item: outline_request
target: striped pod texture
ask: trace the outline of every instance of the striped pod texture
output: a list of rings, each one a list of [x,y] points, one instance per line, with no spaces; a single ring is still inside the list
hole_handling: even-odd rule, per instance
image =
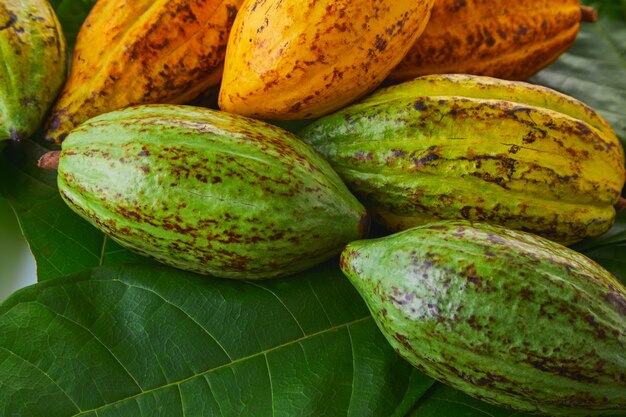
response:
[[[365,203],[380,222],[396,231],[442,219],[460,219],[477,220],[535,233],[555,241],[567,244],[606,232],[613,224],[616,213],[614,206],[618,201],[626,178],[623,147],[607,123],[594,111],[579,101],[546,88],[527,84],[466,75],[440,75],[424,77],[380,91],[361,102],[317,121],[300,132],[301,137],[324,154],[355,194]]]
[[[305,270],[339,253],[346,244],[365,235],[369,226],[369,218],[363,207],[349,191],[327,162],[309,146],[278,127],[232,114],[188,106],[152,105],[134,107],[105,114],[89,120],[73,131],[64,143],[58,164],[58,184],[61,195],[70,208],[123,246],[177,268],[221,277],[250,280],[284,276]]]

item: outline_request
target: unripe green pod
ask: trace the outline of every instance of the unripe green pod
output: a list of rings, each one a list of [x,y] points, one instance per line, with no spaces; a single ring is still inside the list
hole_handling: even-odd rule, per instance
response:
[[[626,413],[626,289],[615,277],[588,258],[570,249],[537,236],[500,227],[463,221],[448,221],[417,227],[385,238],[353,242],[342,252],[341,267],[366,301],[376,322],[394,349],[412,364],[429,375],[470,395],[488,402],[526,412],[563,416],[610,415]]]
[[[380,90],[361,102],[317,121],[301,131],[300,136],[323,154],[350,188],[381,223],[397,231],[440,220],[464,219],[502,225],[512,229],[528,231],[564,244],[571,244],[586,237],[601,235],[613,225],[616,214],[614,206],[618,202],[626,177],[623,146],[601,115],[579,101],[544,87],[483,77],[463,75],[432,75]]]
[[[363,207],[350,193],[329,165],[310,147],[282,129],[259,121],[216,111],[185,106],[155,105],[136,107],[101,115],[79,126],[65,139],[58,167],[58,185],[62,196],[71,208],[122,245],[177,268],[228,278],[257,279],[288,275],[308,268],[338,253],[345,244],[364,235],[368,227],[368,217]]]
[[[66,76],[67,61],[65,40],[59,23],[51,6],[47,0],[0,0],[0,52],[4,63],[0,67],[0,140],[20,140],[33,134],[42,122],[45,115],[62,86]]]

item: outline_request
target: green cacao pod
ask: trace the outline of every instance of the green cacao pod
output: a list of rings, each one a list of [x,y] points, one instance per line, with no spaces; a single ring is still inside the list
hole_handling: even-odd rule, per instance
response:
[[[379,91],[362,102],[319,120],[301,131],[299,135],[325,156],[348,185],[382,223],[396,231],[442,219],[464,219],[482,221],[536,233],[552,240],[567,244],[608,231],[615,219],[614,205],[618,201],[626,177],[623,147],[607,123],[594,111],[579,101],[546,88],[518,82],[503,81],[485,77],[458,75],[439,75],[425,77]]]
[[[58,167],[58,184],[61,195],[72,209],[122,245],[178,268],[227,278],[258,279],[286,275],[306,269],[340,252],[345,244],[364,235],[368,228],[368,217],[363,207],[351,194],[334,171],[312,148],[284,130],[262,122],[212,110],[172,105],[155,105],[135,107],[98,116],[79,126],[64,141]]]
[[[486,224],[475,224],[465,221],[446,221],[422,226],[380,239],[353,242],[342,252],[341,267],[366,301],[376,322],[394,349],[412,364],[429,375],[470,395],[488,402],[526,412],[568,417],[605,414],[623,414],[626,410],[626,289],[609,272],[579,253],[538,236]]]
[[[0,0],[0,49],[4,66],[0,64],[0,140],[20,140],[33,134],[42,122],[45,115],[65,81],[67,60],[65,40],[60,25],[52,8],[47,0]]]

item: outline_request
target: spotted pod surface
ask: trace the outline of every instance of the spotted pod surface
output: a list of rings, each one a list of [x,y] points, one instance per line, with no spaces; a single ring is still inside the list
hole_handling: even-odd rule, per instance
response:
[[[399,81],[411,79],[421,75],[445,73],[462,73],[491,76],[511,80],[526,80],[551,63],[574,44],[580,25],[582,13],[579,0],[519,0],[513,2],[509,0],[437,0],[432,11],[432,17],[423,34],[414,44],[404,59],[391,74],[390,78]]]
[[[465,219],[503,225],[510,228],[532,232],[565,244],[604,233],[612,226],[615,218],[614,205],[618,200],[626,178],[623,147],[607,123],[594,111],[579,101],[546,88],[528,84],[467,75],[437,75],[424,77],[379,91],[360,103],[323,118],[302,130],[300,136],[315,147],[328,159],[347,184],[381,222],[393,230],[401,230],[441,219]]]
[[[350,193],[335,172],[313,149],[282,129],[265,123],[221,112],[185,106],[152,105],[135,107],[98,116],[75,129],[64,142],[58,168],[58,186],[63,198],[72,209],[123,246],[178,268],[226,278],[257,279],[286,275],[306,269],[340,252],[345,244],[363,236],[368,230],[368,217],[362,206]]]
[[[227,51],[223,80],[218,104],[222,110],[243,115],[274,120],[291,120],[315,118],[341,108],[377,87],[400,61],[423,30],[429,18],[433,0],[398,1],[394,0],[367,1],[359,0],[245,0],[233,27]]]
[[[341,258],[341,268],[362,295],[379,327],[395,350],[409,362],[430,376],[481,400],[521,411],[559,416],[577,416],[623,414],[626,410],[626,288],[602,267],[575,251],[537,236],[500,227],[463,221],[447,221],[422,226],[380,239],[353,242],[344,249]]]
[[[0,47],[3,63],[0,67],[0,140],[20,140],[30,136],[38,129],[65,80],[67,60],[65,39],[55,13],[47,0],[0,0]]]
[[[230,30],[242,0],[98,0],[80,29],[74,51],[70,76],[48,121],[46,135],[48,139],[57,143],[62,142],[72,129],[88,119],[103,113],[137,104],[166,103],[178,104],[188,102],[220,83],[226,47]]]

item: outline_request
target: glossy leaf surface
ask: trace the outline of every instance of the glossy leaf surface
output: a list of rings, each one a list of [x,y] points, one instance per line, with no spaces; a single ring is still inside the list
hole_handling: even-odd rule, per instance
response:
[[[288,281],[274,281],[261,284],[214,280],[166,268],[102,268],[27,288],[8,299],[0,310],[0,415],[57,416],[274,416],[380,416],[403,415],[432,383],[397,357],[378,331],[367,310],[348,282],[331,263]]]

